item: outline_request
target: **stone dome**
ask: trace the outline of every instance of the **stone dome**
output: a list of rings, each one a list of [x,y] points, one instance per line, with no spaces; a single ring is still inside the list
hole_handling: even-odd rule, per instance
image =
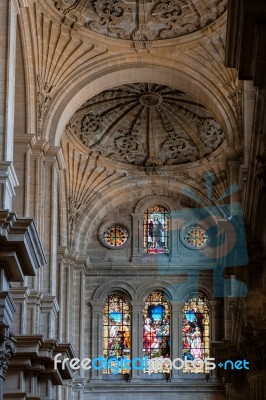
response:
[[[148,41],[179,37],[201,29],[207,26],[215,20],[225,11],[227,4],[227,0],[140,0],[135,1],[131,0],[50,0],[54,5],[64,16],[64,21],[69,24],[80,25],[92,31],[112,37],[117,38],[138,41]]]
[[[209,155],[219,147],[224,142],[224,134],[219,123],[203,105],[186,93],[164,85],[144,83],[137,83],[118,86],[103,92],[88,100],[72,117],[67,127],[67,131],[74,136],[90,149],[99,153],[104,156],[121,162],[145,166],[155,166],[184,164],[201,159]]]

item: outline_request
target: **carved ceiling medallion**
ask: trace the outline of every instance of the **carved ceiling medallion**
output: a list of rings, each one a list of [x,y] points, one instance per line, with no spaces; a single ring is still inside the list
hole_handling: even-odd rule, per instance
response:
[[[225,11],[228,0],[122,0],[50,0],[60,12],[64,14],[64,19],[68,24],[84,26],[91,30],[115,38],[128,39],[138,42],[144,41],[148,43],[144,46],[148,49],[150,41],[177,37],[202,29],[214,21]]]
[[[122,162],[148,167],[155,166],[184,164],[198,160],[209,155],[221,145],[224,140],[224,134],[220,125],[205,107],[186,93],[163,85],[137,83],[119,86],[103,92],[86,102],[72,117],[67,127],[67,131],[79,139],[89,148],[99,153],[103,156]]]

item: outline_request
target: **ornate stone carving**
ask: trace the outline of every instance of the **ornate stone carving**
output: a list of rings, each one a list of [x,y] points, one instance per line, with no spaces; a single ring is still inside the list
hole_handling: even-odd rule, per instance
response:
[[[68,201],[68,206],[69,224],[69,228],[70,238],[72,238],[74,230],[79,220],[81,213],[80,206],[81,206],[78,201],[71,196],[69,196]]]
[[[124,85],[103,92],[86,102],[71,119],[67,128],[71,135],[78,137],[89,149],[95,151],[104,156],[123,162],[144,166],[149,173],[157,173],[155,167],[170,164],[181,164],[195,161],[209,154],[220,146],[225,138],[220,125],[207,110],[190,96],[185,93],[163,85],[139,83],[138,84]]]
[[[177,160],[179,163],[183,163],[196,160],[198,155],[198,151],[191,141],[185,138],[180,137],[176,134],[170,134],[168,139],[164,143],[162,147],[163,151],[160,156],[163,161],[167,159],[167,164],[174,164]]]
[[[103,117],[99,115],[95,115],[93,113],[85,115],[85,116],[82,121],[81,136],[83,142],[89,147],[96,142],[100,135],[101,135],[103,127],[102,126]]]
[[[65,16],[64,19],[66,23],[76,29],[77,23],[85,27],[98,33],[107,35],[116,38],[128,39],[132,40],[137,51],[145,49],[149,51],[152,49],[154,40],[178,37],[203,28],[211,23],[215,20],[224,12],[227,5],[227,0],[211,0],[206,4],[206,0],[152,0],[148,1],[140,0],[136,1],[118,0],[49,0],[54,2],[55,7]]]
[[[12,332],[8,327],[4,327],[3,331],[0,334],[0,374],[4,379],[8,366],[10,357],[15,354],[16,350],[16,344],[15,346],[16,341]]]
[[[39,135],[43,125],[43,121],[51,100],[51,94],[52,86],[45,82],[43,78],[39,73],[37,76],[37,91],[38,111],[38,125],[37,129],[38,131],[38,135]]]
[[[77,5],[78,1],[79,0],[55,0],[54,2],[55,6],[58,10],[62,12],[68,9],[73,6]]]
[[[126,4],[124,0],[97,0],[92,2],[98,19],[99,20],[89,22],[85,26],[89,28],[98,32],[107,34],[111,33],[120,38],[125,39],[129,39],[130,34],[128,33],[126,28],[122,27],[130,21],[130,13],[132,13],[132,8]]]
[[[159,32],[159,37],[163,39],[168,38],[184,35],[184,34],[195,31],[199,28],[199,18],[196,13],[195,16],[191,16],[191,2],[187,0],[163,0],[156,5],[152,11],[152,16],[155,23],[163,24],[166,27]]]
[[[218,122],[213,118],[201,118],[200,121],[200,127],[199,127],[201,139],[203,140],[205,145],[206,151],[208,153],[212,150],[216,149],[223,142],[224,138],[224,134]]]
[[[148,28],[144,24],[139,26],[139,29],[136,29],[132,37],[135,48],[138,51],[145,49],[149,51],[151,51],[153,47],[153,39],[154,41],[156,35],[155,34],[152,30]]]
[[[145,159],[146,158],[144,150],[144,147],[141,141],[138,139],[136,134],[132,133],[128,133],[128,134],[119,138],[115,140],[115,146],[119,152],[115,152],[110,156],[118,160],[124,160],[130,162],[139,163],[141,164],[144,158]]]
[[[242,85],[240,82],[236,81],[231,81],[231,83],[229,87],[228,88],[229,94],[228,96],[229,98],[232,102],[236,115],[239,125],[241,125],[242,121]]]

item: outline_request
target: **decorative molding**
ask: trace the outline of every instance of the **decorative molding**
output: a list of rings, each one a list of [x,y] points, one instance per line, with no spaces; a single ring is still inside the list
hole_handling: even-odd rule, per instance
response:
[[[35,276],[36,270],[44,265],[46,261],[43,249],[33,220],[29,218],[18,218],[15,213],[11,213],[6,210],[0,211],[0,255],[1,259],[5,264],[6,273],[10,281],[23,281],[25,276]]]
[[[55,370],[54,366],[54,358],[57,354],[61,354],[61,357],[71,359],[76,356],[70,343],[60,343],[53,339],[46,339],[42,334],[30,335],[16,335],[16,354],[10,360],[4,389],[5,393],[5,397],[14,399],[28,397],[32,399],[49,398],[54,385],[62,385],[64,380],[73,379],[73,372],[67,363],[63,370],[61,363]],[[43,385],[41,398],[39,385],[32,385],[30,393],[24,393],[25,385],[29,385],[33,376],[39,376],[40,373]],[[14,381],[19,382],[23,382],[22,385],[14,385]]]
[[[14,188],[19,186],[19,184],[14,166],[12,162],[10,161],[0,161],[0,209],[11,209],[12,207],[12,199],[15,194],[15,190]]]

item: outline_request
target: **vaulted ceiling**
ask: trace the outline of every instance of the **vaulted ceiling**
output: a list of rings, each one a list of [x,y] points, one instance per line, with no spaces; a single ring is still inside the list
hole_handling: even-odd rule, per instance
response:
[[[106,157],[126,163],[147,166],[155,165],[157,166],[189,163],[200,159],[209,155],[219,147],[224,141],[224,134],[220,125],[208,110],[194,98],[183,92],[164,85],[144,83],[135,83],[112,88],[103,92],[84,103],[71,119],[67,129],[82,141],[87,147]]]
[[[140,0],[136,1],[130,0],[53,0],[55,7],[63,14],[65,19],[69,21],[69,24],[80,24],[89,29],[98,33],[121,39],[132,40],[158,40],[177,37],[199,30],[207,26],[225,11],[227,0]]]

